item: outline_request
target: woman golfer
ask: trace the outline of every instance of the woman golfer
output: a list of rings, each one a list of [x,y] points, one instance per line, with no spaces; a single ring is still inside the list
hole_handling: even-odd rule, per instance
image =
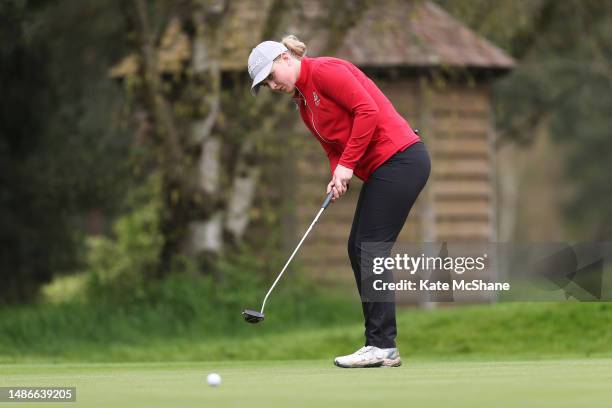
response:
[[[365,323],[365,346],[352,354],[335,358],[334,363],[340,367],[365,367],[398,366],[402,363],[395,343],[396,333],[395,302],[369,302],[362,292],[362,255],[367,249],[366,243],[387,243],[389,250],[397,238],[414,203],[427,181],[430,171],[430,160],[425,146],[407,122],[398,114],[389,100],[365,74],[348,61],[329,57],[306,58],[306,46],[291,34],[280,42],[264,41],[253,49],[248,60],[249,75],[253,79],[251,91],[255,96],[262,85],[273,91],[293,94],[304,123],[325,150],[329,159],[332,176],[327,186],[327,193],[333,192],[333,202],[345,194],[354,175],[363,180],[348,242],[348,253],[360,295]]]

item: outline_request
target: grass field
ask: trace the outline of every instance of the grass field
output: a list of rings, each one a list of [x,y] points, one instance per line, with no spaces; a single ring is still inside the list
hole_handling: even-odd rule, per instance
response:
[[[49,313],[46,309],[20,314],[0,314],[0,364],[39,363],[74,363],[194,361],[220,361],[322,359],[339,354],[345,354],[359,347],[363,341],[363,324],[352,318],[346,323],[330,324],[324,310],[313,310],[307,317],[300,313],[293,316],[275,305],[271,307],[265,322],[255,326],[244,323],[238,311],[225,318],[229,320],[224,328],[211,327],[206,321],[193,320],[186,330],[163,333],[163,319],[150,312],[156,319],[150,324],[119,313],[99,313],[90,315],[70,308],[68,313]],[[511,360],[550,358],[612,358],[612,303],[542,303],[510,303],[468,306],[428,311],[414,309],[398,311],[398,344],[403,357],[414,358],[472,360]],[[308,318],[327,323],[318,325],[311,321],[299,323]]]
[[[363,369],[344,370],[332,366],[329,361],[314,360],[298,361],[247,361],[192,363],[12,365],[1,366],[0,386],[76,386],[78,402],[52,405],[76,407],[272,407],[379,407],[383,406],[404,407],[523,407],[527,406],[548,407],[609,407],[612,399],[612,359],[563,359],[557,360],[491,361],[452,361],[406,360],[401,368]],[[224,381],[220,387],[214,388],[206,385],[205,376],[211,372],[218,372]],[[19,407],[38,406],[42,404],[19,403]]]
[[[310,324],[300,325],[273,308],[264,324],[254,326],[245,324],[236,313],[226,332],[192,324],[193,329],[173,335],[147,330],[147,326],[137,326],[149,339],[117,337],[122,331],[104,332],[85,320],[69,319],[62,326],[61,314],[28,313],[8,315],[0,324],[0,386],[76,386],[78,403],[52,404],[71,407],[350,407],[371,406],[450,407],[609,407],[612,396],[612,304],[550,303],[509,303],[434,310],[401,310],[398,314],[398,344],[405,363],[399,368],[342,370],[330,364],[333,355],[352,351],[362,343],[363,325],[356,323],[316,326]],[[204,378],[210,371],[222,375],[223,383],[219,388],[208,387]],[[18,407],[42,405],[22,403]],[[104,328],[113,329],[116,325],[104,324]],[[16,404],[0,403],[0,408]],[[118,323],[128,321],[119,316]]]
[[[409,309],[398,311],[398,344],[405,363],[401,368],[344,370],[331,365],[331,356],[352,351],[363,343],[363,327],[358,315],[338,299],[338,307],[318,299],[294,309],[271,307],[265,322],[255,326],[244,323],[238,313],[226,312],[212,322],[205,313],[187,314],[182,322],[177,311],[192,310],[173,298],[165,304],[175,309],[141,308],[124,313],[93,309],[80,310],[73,306],[34,307],[20,311],[6,310],[0,316],[0,386],[76,386],[78,403],[54,403],[53,407],[317,407],[486,407],[608,407],[612,397],[612,303],[505,303],[430,310]],[[222,375],[223,383],[219,388],[208,387],[204,378],[210,371]],[[39,407],[40,403],[0,404],[0,406]],[[347,317],[346,322],[329,315],[331,311]],[[179,325],[163,326],[166,319]]]

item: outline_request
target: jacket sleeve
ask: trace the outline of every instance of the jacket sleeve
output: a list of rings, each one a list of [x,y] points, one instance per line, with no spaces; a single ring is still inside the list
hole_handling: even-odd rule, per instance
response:
[[[326,150],[327,155],[329,160],[331,173],[333,174],[339,162],[340,156],[334,152],[330,150]]]
[[[322,63],[313,72],[313,81],[321,93],[333,100],[349,112],[353,119],[353,126],[347,143],[338,163],[353,170],[366,150],[377,125],[379,109],[375,102],[358,80],[346,67],[338,64]]]

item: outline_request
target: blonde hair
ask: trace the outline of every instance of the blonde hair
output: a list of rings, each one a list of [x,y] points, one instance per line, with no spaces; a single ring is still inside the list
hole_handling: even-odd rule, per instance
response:
[[[306,45],[295,36],[291,34],[283,37],[281,41],[295,57],[299,59],[306,55]]]

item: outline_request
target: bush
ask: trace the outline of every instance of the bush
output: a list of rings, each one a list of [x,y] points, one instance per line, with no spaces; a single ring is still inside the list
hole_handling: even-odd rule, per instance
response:
[[[138,188],[127,198],[131,208],[127,214],[120,217],[113,226],[114,240],[106,237],[89,237],[87,241],[88,251],[86,259],[88,272],[91,276],[90,289],[90,296],[99,296],[108,290],[117,291],[121,294],[128,292],[138,295],[142,293],[143,287],[147,281],[154,278],[157,272],[164,239],[160,229],[161,209],[160,194],[161,182],[159,175],[152,175],[145,184]]]

